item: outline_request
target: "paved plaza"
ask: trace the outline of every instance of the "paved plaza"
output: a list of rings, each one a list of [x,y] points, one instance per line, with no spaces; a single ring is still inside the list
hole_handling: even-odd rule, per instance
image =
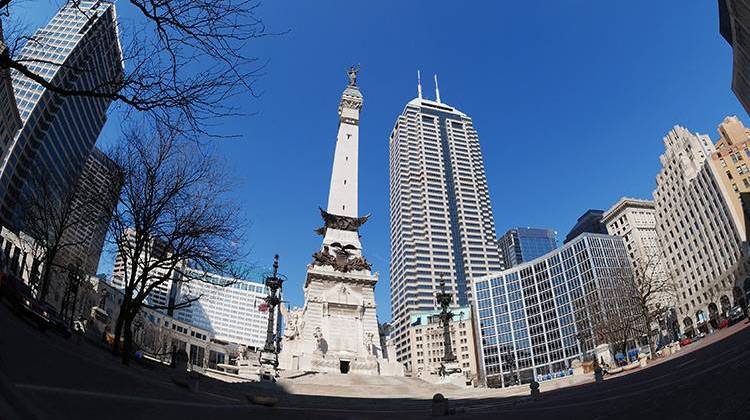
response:
[[[283,417],[290,418],[425,418],[430,416],[430,396],[439,391],[448,397],[457,418],[500,416],[505,419],[553,418],[558,419],[681,418],[747,419],[750,414],[750,395],[747,378],[750,367],[750,330],[744,322],[685,348],[676,356],[645,369],[608,378],[601,384],[592,383],[591,378],[584,378],[573,384],[543,384],[541,399],[530,400],[526,386],[510,389],[465,389],[434,385],[416,379],[378,377],[299,374],[284,378],[276,385],[264,386],[248,383],[229,383],[210,378],[201,378],[199,392],[191,392],[174,384],[171,379],[173,371],[167,368],[123,367],[108,353],[88,343],[62,339],[51,333],[42,334],[10,313],[4,305],[0,305],[0,418],[75,419],[92,418],[125,419],[217,418],[226,419]],[[250,404],[248,396],[276,396],[280,400],[274,408]],[[558,389],[549,389],[563,385],[573,385]]]

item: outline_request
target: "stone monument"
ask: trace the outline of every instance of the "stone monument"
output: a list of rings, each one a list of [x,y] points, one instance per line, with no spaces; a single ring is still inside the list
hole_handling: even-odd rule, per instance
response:
[[[319,209],[324,225],[315,232],[323,237],[321,249],[312,255],[313,261],[308,265],[304,288],[304,305],[301,309],[285,310],[285,328],[279,360],[280,368],[285,370],[336,373],[355,373],[371,375],[403,375],[403,366],[386,360],[379,339],[374,290],[378,277],[363,255],[360,240],[359,229],[369,218],[358,216],[358,136],[359,114],[364,100],[357,85],[357,68],[351,67],[348,72],[349,82],[343,93],[338,109],[339,125],[331,177],[327,210]]]

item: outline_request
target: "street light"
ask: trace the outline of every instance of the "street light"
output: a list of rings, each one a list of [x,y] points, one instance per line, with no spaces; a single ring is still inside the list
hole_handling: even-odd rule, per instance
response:
[[[440,291],[436,295],[437,302],[441,307],[442,309],[439,315],[439,319],[441,320],[443,327],[444,355],[443,362],[448,363],[452,363],[457,360],[452,350],[449,322],[453,318],[454,314],[447,309],[452,301],[452,294],[445,291],[445,283],[443,278],[441,276],[440,285]]]
[[[277,354],[277,348],[274,342],[274,328],[275,309],[281,301],[281,290],[285,277],[278,274],[279,260],[279,256],[277,253],[274,258],[273,269],[273,274],[265,278],[265,284],[268,289],[268,294],[264,299],[268,306],[269,313],[268,320],[267,333],[265,345],[263,351],[270,353]]]

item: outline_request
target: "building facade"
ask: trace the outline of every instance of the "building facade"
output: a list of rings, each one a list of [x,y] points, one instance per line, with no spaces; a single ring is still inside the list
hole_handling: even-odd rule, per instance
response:
[[[229,363],[231,350],[227,343],[215,338],[211,331],[195,326],[158,311],[142,307],[134,323],[139,326],[133,331],[133,339],[138,347],[151,356],[164,362],[171,362],[172,348],[178,351],[183,350],[188,354],[188,363],[195,369],[211,368],[216,369],[218,364]],[[122,290],[110,284],[106,280],[96,276],[89,277],[93,291],[93,301],[95,306],[88,308],[90,312],[90,324],[89,328],[96,329],[112,338],[116,323],[124,297]],[[99,339],[100,334],[93,334],[93,338]]]
[[[750,114],[750,40],[750,6],[750,0],[718,0],[720,33],[733,48],[732,89],[745,110]]]
[[[607,230],[602,221],[604,210],[590,209],[578,218],[576,223],[569,233],[565,237],[564,243],[568,243],[583,233],[590,233],[607,234]]]
[[[21,126],[21,120],[15,98],[10,71],[6,69],[0,69],[0,152],[7,149]],[[4,41],[2,25],[0,22],[0,55],[8,55],[9,53]]]
[[[87,276],[96,274],[112,212],[117,204],[121,183],[120,170],[116,163],[111,160],[98,148],[94,147],[87,159],[82,173],[78,180],[72,206],[71,227],[66,233],[63,243],[72,245],[63,249],[64,253],[59,258],[58,264],[63,267],[69,264],[78,265],[82,273]]]
[[[715,166],[709,163],[710,157],[716,150],[708,135],[694,134],[682,127],[676,125],[664,138],[665,151],[660,157],[662,168],[656,177],[656,188],[653,194],[656,220],[656,231],[669,274],[675,280],[678,317],[682,331],[690,335],[697,330],[708,331],[708,320],[716,323],[721,313],[727,311],[732,304],[734,287],[742,284],[747,268],[747,261],[743,254],[745,234],[739,230],[741,216],[730,203],[732,194],[721,181]]]
[[[419,83],[418,97],[410,101],[399,116],[390,135],[390,222],[391,249],[390,285],[396,359],[408,369],[413,368],[409,332],[409,321],[412,313],[438,309],[434,296],[441,278],[445,280],[448,290],[454,297],[456,307],[468,305],[471,299],[471,279],[502,269],[503,264],[496,238],[495,226],[478,135],[470,117],[456,108],[441,102],[436,84],[436,100],[423,99]]]
[[[510,268],[520,264],[537,258],[557,248],[557,237],[556,232],[550,229],[544,229],[523,227],[519,227],[508,230],[498,241],[505,266],[505,268]]]
[[[181,285],[178,302],[185,302],[189,300],[198,299],[187,307],[175,310],[174,318],[211,332],[213,337],[217,339],[246,346],[255,350],[260,350],[265,343],[268,323],[268,308],[264,309],[264,298],[267,294],[267,289],[263,284],[249,280],[229,278],[208,274],[199,280],[192,280]],[[274,320],[279,320],[278,313]]]
[[[750,192],[750,129],[746,128],[736,116],[727,116],[718,127],[719,138],[715,145],[715,150],[710,156],[710,162],[719,180],[729,192],[729,202],[735,213],[739,215],[743,213],[741,194]],[[747,234],[747,227],[744,217],[738,217],[739,230]]]
[[[76,182],[106,120],[106,113],[112,99],[81,96],[62,96],[52,92],[14,70],[12,74],[16,98],[23,125],[11,143],[3,149],[0,164],[0,223],[17,231],[21,223],[23,193],[31,176],[43,176],[45,182],[54,183],[62,192]],[[29,69],[45,78],[49,82],[67,89],[106,92],[123,74],[123,63],[114,4],[100,1],[66,2],[47,25],[35,32],[32,42],[27,42],[20,53],[19,59],[27,60]],[[80,72],[76,68],[87,69]]]
[[[623,238],[606,235],[583,233],[567,244],[539,258],[510,269],[475,279],[473,285],[475,294],[474,309],[478,315],[479,370],[487,386],[497,387],[548,379],[569,374],[572,362],[593,354],[597,346],[606,343],[598,331],[614,319],[632,319],[636,312],[635,304],[629,291],[633,288],[632,270]]]
[[[411,347],[410,351],[413,357],[413,374],[418,377],[434,372],[438,372],[444,357],[444,332],[442,322],[439,317],[440,311],[430,311],[428,312],[418,312],[411,315],[410,320],[409,334]],[[463,307],[451,310],[454,316],[449,324],[452,348],[459,364],[468,382],[475,380],[477,376],[477,370],[475,340],[474,330],[472,324],[471,307]]]
[[[649,305],[653,312],[666,312],[675,305],[675,297],[671,279],[666,269],[663,255],[656,230],[656,214],[653,200],[647,200],[623,197],[608,210],[604,214],[602,221],[605,225],[610,235],[623,237],[629,257],[634,269],[636,282],[642,281],[651,283],[640,289],[646,292],[652,285],[657,291],[646,296]]]

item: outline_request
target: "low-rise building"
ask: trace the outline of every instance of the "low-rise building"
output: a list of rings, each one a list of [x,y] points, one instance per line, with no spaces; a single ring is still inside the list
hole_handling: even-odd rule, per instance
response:
[[[410,341],[410,351],[414,362],[411,374],[417,376],[437,372],[445,356],[444,347],[443,325],[439,317],[440,311],[428,311],[411,314],[409,333]],[[475,340],[473,332],[470,307],[461,307],[450,311],[455,315],[449,324],[452,347],[453,351],[462,370],[468,380],[474,380],[477,376],[477,370]]]
[[[473,280],[478,332],[477,340],[479,373],[486,386],[499,387],[544,380],[571,374],[572,362],[598,356],[599,348],[603,344],[636,345],[633,341],[639,338],[636,303],[632,300],[634,283],[630,261],[622,238],[607,235],[583,233],[565,245],[539,258],[509,269]],[[614,337],[616,332],[622,332],[622,336]]]
[[[173,349],[177,351],[184,350],[188,355],[190,364],[195,368],[216,368],[216,364],[223,364],[229,361],[231,350],[227,343],[215,338],[211,332],[174,318],[162,312],[143,307],[139,315],[133,323],[133,338],[138,348],[142,349],[148,355],[166,362],[170,361]],[[112,336],[124,297],[121,289],[112,285],[103,278],[92,276],[90,278],[95,294],[94,300],[95,306],[91,308],[91,326],[98,325],[103,334]]]

